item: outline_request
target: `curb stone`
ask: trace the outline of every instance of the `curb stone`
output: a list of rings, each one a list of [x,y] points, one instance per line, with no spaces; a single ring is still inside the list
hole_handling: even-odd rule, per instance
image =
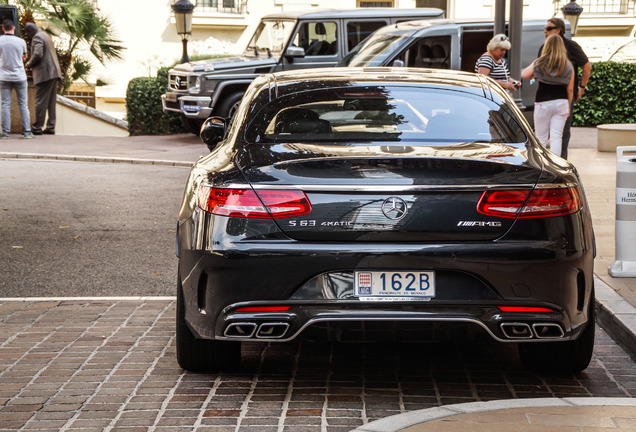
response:
[[[118,163],[173,166],[192,167],[194,162],[182,161],[158,160],[135,158],[105,157],[84,156],[66,155],[45,154],[25,153],[14,153],[0,152],[0,158],[15,159],[33,159],[56,160],[70,161],[87,162]]]
[[[590,398],[552,398],[520,399],[500,400],[484,402],[473,402],[426,409],[392,416],[366,424],[350,431],[351,432],[398,432],[403,429],[423,423],[457,415],[518,408],[593,406],[631,406],[636,407],[636,398],[604,398],[592,397]]]
[[[595,274],[595,285],[596,303],[597,321],[610,336],[634,359],[636,359],[636,308],[627,301],[619,294],[611,288]]]

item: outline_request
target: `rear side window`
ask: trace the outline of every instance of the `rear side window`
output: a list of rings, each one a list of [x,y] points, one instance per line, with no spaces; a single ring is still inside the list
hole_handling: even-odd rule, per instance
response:
[[[427,37],[419,39],[409,47],[404,54],[403,60],[407,66],[412,67],[438,68],[445,69],[450,69],[450,59],[451,39],[449,35],[442,37]]]
[[[292,44],[298,47],[302,47],[305,51],[305,56],[312,56],[335,55],[338,51],[338,46],[337,23],[328,21],[326,22],[306,22],[300,25],[298,31],[294,37]]]
[[[346,28],[347,26],[347,50],[350,51],[361,42],[368,36],[376,30],[388,24],[384,21],[363,21],[361,22],[348,22]]]
[[[337,143],[378,141],[407,143],[412,146],[421,143],[425,145],[465,142],[521,143],[526,141],[526,136],[514,115],[502,106],[482,97],[465,91],[407,86],[372,86],[346,87],[302,92],[274,100],[263,107],[246,129],[246,139],[250,142],[296,142],[300,143],[323,142]]]

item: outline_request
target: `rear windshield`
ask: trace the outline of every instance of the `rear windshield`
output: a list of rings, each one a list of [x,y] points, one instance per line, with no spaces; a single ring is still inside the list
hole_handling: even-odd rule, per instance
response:
[[[519,123],[508,109],[482,97],[465,91],[408,86],[366,86],[333,88],[301,92],[276,99],[264,105],[245,129],[247,142],[293,142],[306,143],[326,141],[331,142],[367,142],[372,141],[422,143],[478,142],[523,143],[527,138]]]

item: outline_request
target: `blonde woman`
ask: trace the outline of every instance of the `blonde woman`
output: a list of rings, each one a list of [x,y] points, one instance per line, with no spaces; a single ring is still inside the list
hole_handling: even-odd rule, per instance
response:
[[[496,34],[490,41],[487,46],[487,50],[477,61],[475,68],[475,72],[488,76],[494,79],[506,90],[515,90],[522,86],[520,82],[510,77],[510,73],[504,57],[507,52],[512,46],[507,36],[503,34]]]
[[[565,45],[562,39],[558,34],[548,36],[541,52],[541,56],[528,66],[522,73],[522,79],[535,79],[538,83],[534,109],[534,123],[536,136],[545,148],[550,142],[550,150],[557,155],[561,155],[562,150],[563,132],[564,126],[569,116],[573,95],[574,78],[573,67],[568,59]]]

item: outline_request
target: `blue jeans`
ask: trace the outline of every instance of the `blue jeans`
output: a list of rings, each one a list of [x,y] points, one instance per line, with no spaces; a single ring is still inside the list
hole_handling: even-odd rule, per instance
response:
[[[11,95],[12,89],[15,89],[20,110],[22,123],[22,133],[31,132],[30,120],[30,116],[28,108],[27,95],[27,81],[19,81],[21,82],[0,81],[1,112],[2,120],[2,135],[8,136],[10,134],[11,124]]]

